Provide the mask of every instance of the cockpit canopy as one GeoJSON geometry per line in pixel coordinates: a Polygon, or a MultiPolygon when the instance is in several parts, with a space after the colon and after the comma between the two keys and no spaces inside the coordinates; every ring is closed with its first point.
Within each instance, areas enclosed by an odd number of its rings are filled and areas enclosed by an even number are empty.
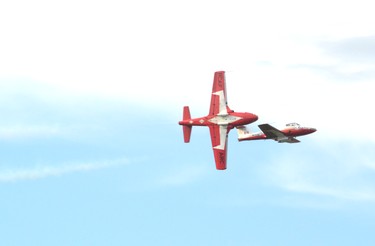
{"type": "Polygon", "coordinates": [[[297,123],[289,123],[285,125],[288,127],[298,128],[301,126],[297,123]]]}

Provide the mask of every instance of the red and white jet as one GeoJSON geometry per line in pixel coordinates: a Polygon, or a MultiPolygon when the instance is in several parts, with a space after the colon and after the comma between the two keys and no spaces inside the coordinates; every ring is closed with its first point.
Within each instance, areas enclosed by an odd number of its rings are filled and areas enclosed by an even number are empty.
{"type": "Polygon", "coordinates": [[[250,113],[241,113],[235,112],[229,108],[227,104],[226,94],[225,71],[219,71],[214,73],[214,78],[209,114],[204,117],[191,119],[190,112],[188,105],[183,108],[183,120],[178,123],[183,126],[184,142],[187,143],[190,141],[192,126],[208,126],[210,130],[211,139],[214,155],[217,170],[225,170],[227,166],[227,139],[229,131],[235,127],[252,123],[258,119],[257,115],[250,113]]]}
{"type": "Polygon", "coordinates": [[[296,137],[305,135],[310,134],[317,130],[314,128],[306,127],[302,127],[297,123],[288,123],[284,129],[279,130],[268,124],[262,124],[258,127],[263,131],[256,133],[252,133],[248,130],[246,126],[237,126],[238,138],[239,141],[251,140],[272,139],[281,143],[296,143],[301,142],[294,137],[296,137]]]}

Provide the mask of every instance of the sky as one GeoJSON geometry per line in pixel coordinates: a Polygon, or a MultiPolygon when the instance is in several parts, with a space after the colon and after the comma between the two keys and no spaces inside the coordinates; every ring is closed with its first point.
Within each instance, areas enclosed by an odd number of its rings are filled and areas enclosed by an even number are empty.
{"type": "Polygon", "coordinates": [[[375,133],[371,129],[375,122],[372,109],[375,73],[375,29],[372,3],[368,1],[223,1],[67,1],[61,2],[34,0],[0,2],[0,217],[0,245],[373,245],[375,222],[375,133]],[[279,144],[273,141],[238,142],[235,130],[229,133],[228,170],[219,172],[215,168],[208,129],[194,127],[190,144],[183,143],[182,129],[177,123],[182,117],[182,106],[189,105],[193,117],[205,116],[208,112],[214,71],[226,70],[228,104],[235,111],[256,113],[260,119],[249,126],[252,131],[259,131],[258,124],[267,123],[280,127],[293,121],[319,130],[313,134],[299,138],[300,144],[279,144]]]}

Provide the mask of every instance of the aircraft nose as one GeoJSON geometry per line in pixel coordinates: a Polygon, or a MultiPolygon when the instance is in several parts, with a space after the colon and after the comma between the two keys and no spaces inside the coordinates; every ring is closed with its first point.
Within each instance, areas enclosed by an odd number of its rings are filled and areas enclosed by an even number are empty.
{"type": "Polygon", "coordinates": [[[258,120],[258,116],[254,114],[250,113],[249,116],[248,120],[249,118],[249,123],[252,123],[258,120]]]}
{"type": "Polygon", "coordinates": [[[315,128],[310,128],[311,132],[312,133],[317,131],[317,129],[315,128]]]}

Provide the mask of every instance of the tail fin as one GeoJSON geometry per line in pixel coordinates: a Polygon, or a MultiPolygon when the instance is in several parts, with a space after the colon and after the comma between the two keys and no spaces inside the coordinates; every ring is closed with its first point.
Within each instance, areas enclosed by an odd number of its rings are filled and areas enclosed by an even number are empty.
{"type": "Polygon", "coordinates": [[[251,133],[249,129],[245,126],[237,126],[238,140],[241,141],[241,139],[245,137],[251,133]]]}
{"type": "MultiPolygon", "coordinates": [[[[184,142],[188,143],[190,142],[190,138],[192,129],[192,126],[189,126],[183,125],[184,142]]],[[[188,106],[185,106],[183,109],[183,120],[190,120],[191,118],[190,111],[188,106]]]]}

